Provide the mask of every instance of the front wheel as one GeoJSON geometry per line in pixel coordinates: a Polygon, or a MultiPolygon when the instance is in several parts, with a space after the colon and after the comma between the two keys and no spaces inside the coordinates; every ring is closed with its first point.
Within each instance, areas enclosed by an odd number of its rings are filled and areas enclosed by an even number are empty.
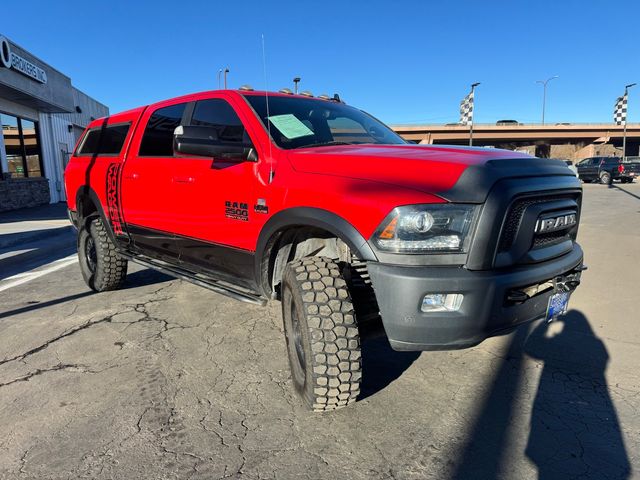
{"type": "Polygon", "coordinates": [[[78,236],[78,254],[81,271],[86,284],[93,290],[99,292],[118,289],[123,285],[127,272],[127,260],[119,255],[115,246],[109,237],[101,218],[97,217],[89,222],[86,227],[80,229],[78,236]]]}
{"type": "Polygon", "coordinates": [[[318,412],[333,410],[343,407],[355,401],[359,393],[362,374],[360,338],[351,298],[338,264],[329,258],[311,257],[289,263],[285,270],[282,283],[282,308],[288,355],[294,386],[297,392],[309,408],[318,412]]]}

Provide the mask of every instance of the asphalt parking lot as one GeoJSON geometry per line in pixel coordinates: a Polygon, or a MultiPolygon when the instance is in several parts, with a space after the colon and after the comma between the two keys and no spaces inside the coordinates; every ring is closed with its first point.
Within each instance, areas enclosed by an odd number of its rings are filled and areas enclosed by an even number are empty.
{"type": "Polygon", "coordinates": [[[278,306],[263,308],[243,304],[184,282],[132,266],[125,290],[98,294],[89,293],[72,259],[37,268],[50,272],[5,290],[8,280],[0,281],[0,478],[150,478],[316,478],[473,479],[631,478],[640,467],[640,302],[640,185],[586,185],[580,238],[589,268],[564,320],[551,324],[537,324],[461,352],[395,353],[381,337],[364,344],[363,358],[365,371],[362,400],[347,409],[322,415],[307,413],[293,397],[278,306]]]}

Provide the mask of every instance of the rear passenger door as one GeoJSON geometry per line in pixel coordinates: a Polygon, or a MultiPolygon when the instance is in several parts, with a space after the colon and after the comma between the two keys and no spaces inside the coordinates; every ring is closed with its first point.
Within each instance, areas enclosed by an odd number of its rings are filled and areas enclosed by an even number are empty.
{"type": "Polygon", "coordinates": [[[183,123],[188,102],[172,102],[160,104],[149,108],[142,118],[124,166],[122,178],[122,198],[123,214],[129,232],[136,248],[149,255],[177,264],[179,254],[173,233],[175,229],[176,213],[174,194],[175,175],[171,170],[171,162],[173,158],[173,133],[176,127],[183,123]]]}
{"type": "Polygon", "coordinates": [[[133,118],[124,115],[120,115],[115,118],[104,119],[100,125],[88,129],[81,139],[73,155],[73,160],[68,163],[65,170],[66,189],[73,185],[87,185],[97,195],[116,240],[124,246],[129,245],[129,238],[122,220],[122,213],[119,194],[120,176],[122,165],[122,153],[131,138],[131,127],[133,118]]]}

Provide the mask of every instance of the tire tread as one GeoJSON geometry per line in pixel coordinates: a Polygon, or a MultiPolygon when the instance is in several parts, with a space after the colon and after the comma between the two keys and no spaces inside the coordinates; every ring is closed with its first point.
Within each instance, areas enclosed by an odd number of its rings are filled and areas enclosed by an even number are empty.
{"type": "Polygon", "coordinates": [[[117,290],[123,286],[127,273],[128,261],[119,255],[115,246],[109,237],[101,218],[96,218],[91,221],[89,228],[90,234],[94,237],[98,258],[98,264],[91,283],[93,283],[92,288],[97,291],[106,291],[117,290]]]}
{"type": "Polygon", "coordinates": [[[289,263],[285,275],[287,283],[298,289],[305,313],[310,335],[312,358],[310,362],[313,395],[311,401],[311,408],[317,412],[336,410],[355,402],[360,392],[362,370],[360,340],[353,306],[347,284],[341,273],[339,265],[332,259],[321,257],[309,257],[289,263]]]}

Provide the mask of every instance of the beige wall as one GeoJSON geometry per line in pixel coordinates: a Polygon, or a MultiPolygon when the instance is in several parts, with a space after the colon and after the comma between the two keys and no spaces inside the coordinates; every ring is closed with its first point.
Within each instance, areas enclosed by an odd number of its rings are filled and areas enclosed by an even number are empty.
{"type": "Polygon", "coordinates": [[[617,148],[610,144],[592,144],[582,147],[575,145],[568,144],[566,145],[551,145],[550,158],[558,158],[571,160],[575,162],[588,157],[597,156],[616,156],[621,154],[621,149],[617,148]]]}

